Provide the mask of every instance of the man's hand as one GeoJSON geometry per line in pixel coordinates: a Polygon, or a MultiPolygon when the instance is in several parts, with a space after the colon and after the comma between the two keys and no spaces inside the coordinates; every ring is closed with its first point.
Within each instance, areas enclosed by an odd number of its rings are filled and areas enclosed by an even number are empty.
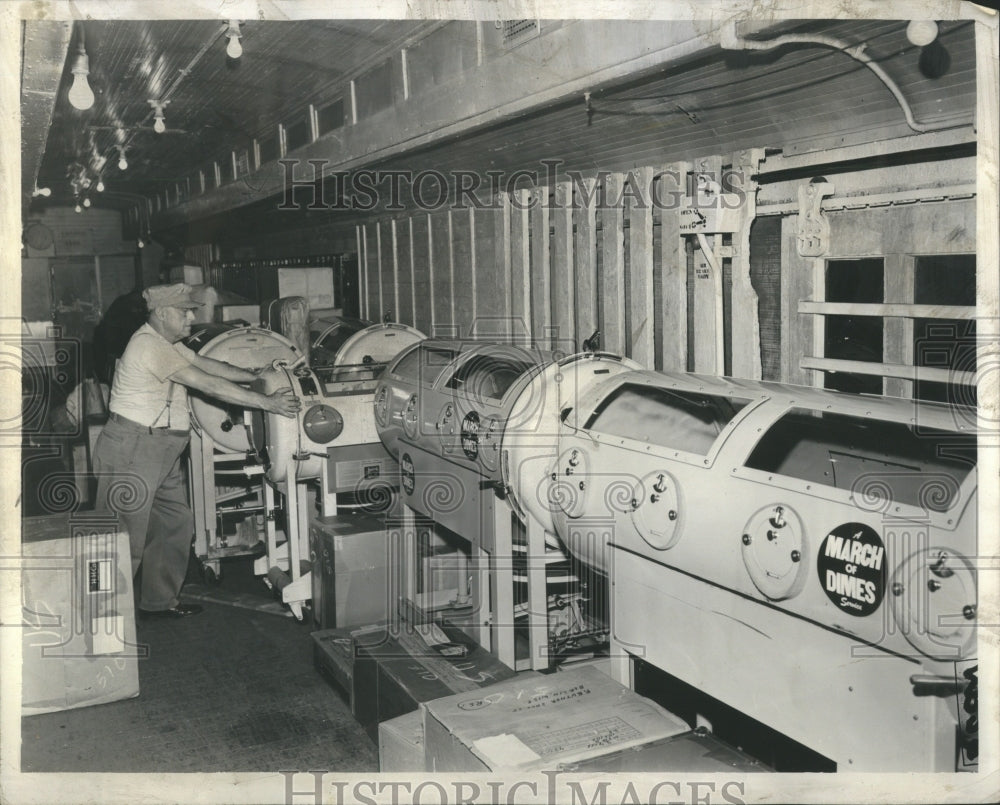
{"type": "Polygon", "coordinates": [[[290,387],[287,387],[277,390],[267,396],[268,404],[265,410],[287,417],[292,417],[301,409],[301,401],[294,393],[290,387]]]}

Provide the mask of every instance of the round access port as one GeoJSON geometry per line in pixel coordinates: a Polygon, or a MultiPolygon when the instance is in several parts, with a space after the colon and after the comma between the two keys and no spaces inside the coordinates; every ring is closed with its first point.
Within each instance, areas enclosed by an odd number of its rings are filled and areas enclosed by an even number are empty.
{"type": "Polygon", "coordinates": [[[316,443],[323,444],[333,441],[342,433],[344,424],[342,415],[335,409],[322,403],[311,407],[307,410],[303,418],[303,428],[309,439],[316,443]]]}

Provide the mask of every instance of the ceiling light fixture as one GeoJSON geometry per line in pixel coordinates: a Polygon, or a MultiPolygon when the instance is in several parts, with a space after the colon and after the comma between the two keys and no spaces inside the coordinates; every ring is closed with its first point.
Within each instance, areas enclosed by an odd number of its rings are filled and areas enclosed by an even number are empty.
{"type": "Polygon", "coordinates": [[[89,58],[85,50],[83,29],[81,26],[81,32],[78,51],[73,63],[71,70],[74,77],[73,82],[68,94],[68,99],[73,107],[82,111],[89,109],[94,105],[95,97],[88,81],[89,69],[89,58]]]}
{"type": "Polygon", "coordinates": [[[126,158],[124,146],[118,146],[120,154],[120,158],[118,162],[118,166],[119,170],[124,171],[128,169],[128,163],[126,158]]]}
{"type": "Polygon", "coordinates": [[[936,21],[932,20],[911,20],[906,29],[906,35],[911,44],[920,47],[925,47],[929,45],[937,38],[938,32],[938,27],[936,21]]]}
{"type": "Polygon", "coordinates": [[[164,114],[164,108],[171,102],[168,100],[153,100],[151,99],[147,101],[153,109],[154,113],[154,119],[153,130],[158,134],[164,133],[166,129],[164,114]]]}
{"type": "Polygon", "coordinates": [[[78,202],[75,206],[74,210],[77,214],[82,212],[82,208],[80,204],[78,202]]]}
{"type": "Polygon", "coordinates": [[[85,197],[83,200],[83,206],[87,208],[91,207],[91,201],[89,197],[85,197]]]}
{"type": "Polygon", "coordinates": [[[47,197],[51,196],[51,188],[47,187],[42,187],[40,188],[36,186],[32,193],[32,197],[39,197],[37,196],[47,197]]]}
{"type": "Polygon", "coordinates": [[[102,180],[99,179],[95,189],[96,189],[97,192],[102,192],[105,190],[105,186],[102,180]]]}
{"type": "Polygon", "coordinates": [[[241,39],[240,22],[237,20],[230,20],[226,34],[229,41],[226,48],[227,56],[233,59],[237,59],[242,56],[243,50],[240,40],[241,39]]]}

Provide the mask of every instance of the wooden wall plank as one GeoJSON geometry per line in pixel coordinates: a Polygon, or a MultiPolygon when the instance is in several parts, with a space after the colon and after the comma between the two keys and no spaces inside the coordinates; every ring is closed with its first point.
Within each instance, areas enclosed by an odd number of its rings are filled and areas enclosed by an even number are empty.
{"type": "Polygon", "coordinates": [[[406,221],[407,227],[407,241],[409,248],[408,254],[409,258],[410,305],[410,320],[413,326],[416,327],[417,317],[416,272],[416,266],[414,252],[415,245],[414,240],[414,219],[411,215],[406,221]]]}
{"type": "Polygon", "coordinates": [[[661,285],[662,310],[658,312],[662,317],[661,343],[658,350],[664,371],[687,371],[688,331],[687,302],[688,291],[687,254],[680,228],[681,220],[677,200],[685,188],[685,177],[690,167],[686,162],[668,164],[659,177],[658,198],[662,200],[661,221],[661,285]]]}
{"type": "Polygon", "coordinates": [[[468,210],[469,255],[468,260],[468,267],[470,282],[470,294],[471,308],[470,315],[471,323],[468,329],[470,334],[475,331],[480,314],[477,295],[478,273],[476,226],[476,210],[474,206],[470,206],[468,210]]]}
{"type": "Polygon", "coordinates": [[[624,176],[615,172],[606,176],[604,192],[605,201],[599,214],[602,227],[601,255],[602,259],[599,285],[601,298],[599,306],[603,349],[622,355],[626,355],[624,269],[624,224],[623,209],[620,203],[624,176]]]}
{"type": "MultiPolygon", "coordinates": [[[[914,260],[910,255],[890,254],[885,257],[884,272],[884,302],[912,303],[914,294],[914,260]]],[[[887,364],[913,364],[913,319],[907,318],[889,317],[884,319],[883,342],[883,362],[887,364]]],[[[886,378],[884,382],[884,393],[891,396],[911,398],[913,394],[913,381],[897,378],[886,378]]]]}
{"type": "Polygon", "coordinates": [[[456,300],[455,296],[456,290],[455,239],[454,222],[451,210],[446,213],[447,237],[447,263],[448,289],[449,313],[449,326],[454,338],[459,336],[458,323],[456,316],[456,300]]]}
{"type": "Polygon", "coordinates": [[[531,242],[531,313],[532,331],[537,346],[541,349],[551,349],[551,261],[549,188],[544,186],[531,190],[533,206],[530,212],[531,242]]]}
{"type": "Polygon", "coordinates": [[[394,218],[390,222],[390,229],[392,281],[392,309],[392,321],[404,321],[405,312],[400,309],[401,292],[400,283],[400,268],[398,222],[394,218]]]}
{"type": "Polygon", "coordinates": [[[516,190],[513,196],[507,196],[510,208],[511,274],[511,320],[512,331],[516,340],[530,340],[533,336],[531,317],[530,216],[528,206],[532,195],[529,189],[516,190]]]}
{"type": "Polygon", "coordinates": [[[433,287],[434,267],[431,259],[429,215],[421,214],[410,218],[412,236],[411,241],[411,255],[413,266],[414,326],[424,334],[431,334],[434,300],[433,287]]]}
{"type": "Polygon", "coordinates": [[[444,337],[456,335],[452,314],[451,249],[451,236],[449,224],[449,216],[447,212],[428,214],[431,256],[434,271],[431,292],[434,315],[432,326],[432,335],[444,337]]]}
{"type": "MultiPolygon", "coordinates": [[[[695,324],[694,331],[694,372],[710,374],[722,374],[721,370],[717,368],[716,303],[716,280],[715,273],[722,270],[721,259],[717,268],[713,268],[709,258],[703,251],[697,239],[695,243],[694,300],[693,320],[695,324]]],[[[693,166],[696,175],[700,173],[708,174],[713,181],[719,182],[721,175],[722,160],[720,155],[697,159],[693,166]]],[[[715,251],[717,244],[717,235],[706,235],[709,247],[715,251]]]]}
{"type": "Polygon", "coordinates": [[[575,280],[576,340],[579,346],[598,329],[599,323],[597,304],[598,289],[597,278],[597,187],[595,178],[586,178],[581,181],[581,192],[575,193],[576,207],[574,211],[576,230],[574,250],[576,262],[575,280]]]}
{"type": "Polygon", "coordinates": [[[358,260],[360,315],[363,319],[368,319],[367,278],[367,262],[366,233],[364,225],[356,225],[356,231],[358,260]]]}
{"type": "Polygon", "coordinates": [[[475,323],[473,266],[472,235],[467,210],[450,210],[448,214],[451,234],[452,284],[452,293],[451,297],[453,322],[459,327],[460,338],[471,335],[471,329],[475,323]]]}
{"type": "Polygon", "coordinates": [[[504,247],[499,230],[498,220],[502,220],[501,210],[484,207],[475,210],[473,221],[474,251],[477,269],[476,278],[476,306],[478,321],[478,330],[483,336],[496,340],[506,340],[509,336],[509,324],[504,297],[504,288],[508,286],[507,279],[498,263],[502,265],[504,247]]]}
{"type": "Polygon", "coordinates": [[[800,361],[807,349],[811,351],[813,345],[814,323],[822,317],[806,315],[798,316],[797,307],[799,300],[820,300],[824,295],[824,286],[819,287],[819,299],[813,287],[813,260],[799,256],[796,241],[797,221],[795,215],[782,218],[781,245],[781,288],[782,334],[781,350],[782,382],[804,385],[810,385],[817,373],[800,368],[800,361]]]}
{"type": "Polygon", "coordinates": [[[512,253],[511,230],[511,212],[510,197],[506,194],[499,194],[498,199],[501,208],[493,218],[494,223],[495,265],[496,274],[500,284],[499,289],[501,304],[501,313],[505,322],[504,330],[506,339],[510,338],[514,331],[511,320],[512,312],[512,253]]]}
{"type": "Polygon", "coordinates": [[[579,345],[576,334],[573,220],[573,190],[571,182],[559,182],[554,189],[554,207],[551,214],[553,229],[552,256],[552,310],[553,332],[556,348],[567,355],[575,353],[579,345]]]}
{"type": "Polygon", "coordinates": [[[650,167],[641,167],[631,171],[626,178],[631,190],[626,194],[629,225],[628,247],[629,251],[629,279],[628,298],[630,331],[628,335],[631,357],[645,367],[653,368],[654,364],[653,253],[653,215],[651,193],[654,170],[650,167]]]}
{"type": "Polygon", "coordinates": [[[392,265],[390,257],[391,239],[388,229],[384,222],[379,221],[374,224],[376,237],[375,266],[377,280],[378,302],[377,310],[373,311],[375,321],[381,321],[387,310],[387,300],[391,298],[391,271],[392,265]]]}
{"type": "Polygon", "coordinates": [[[412,326],[415,320],[412,261],[413,263],[411,225],[411,218],[402,218],[393,221],[394,227],[393,233],[396,277],[395,320],[412,326]]]}
{"type": "Polygon", "coordinates": [[[740,215],[741,229],[733,235],[731,327],[732,337],[732,375],[736,377],[762,379],[762,356],[758,296],[751,283],[750,274],[750,231],[756,216],[756,184],[752,178],[757,172],[764,155],[763,149],[751,149],[735,153],[731,158],[732,174],[729,182],[724,182],[724,190],[731,186],[741,197],[740,215]]]}

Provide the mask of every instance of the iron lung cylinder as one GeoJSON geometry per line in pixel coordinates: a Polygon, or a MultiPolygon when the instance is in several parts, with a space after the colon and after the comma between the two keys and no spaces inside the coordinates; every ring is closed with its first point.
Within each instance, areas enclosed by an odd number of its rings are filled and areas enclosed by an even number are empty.
{"type": "Polygon", "coordinates": [[[371,444],[377,445],[379,440],[375,425],[373,401],[375,387],[389,360],[398,352],[422,341],[424,336],[413,328],[389,323],[355,329],[347,327],[348,336],[338,343],[330,365],[310,367],[303,366],[262,373],[255,388],[265,394],[289,386],[302,402],[296,417],[286,417],[258,410],[249,413],[250,427],[254,449],[264,460],[268,480],[277,483],[286,481],[291,473],[297,481],[318,477],[327,458],[329,448],[371,444]]]}
{"type": "Polygon", "coordinates": [[[561,427],[575,427],[578,419],[579,401],[593,385],[628,371],[642,368],[634,361],[606,353],[580,353],[546,365],[540,372],[533,374],[528,383],[521,388],[497,437],[485,440],[479,452],[493,450],[499,452],[499,462],[492,456],[488,463],[495,471],[499,465],[499,477],[509,494],[508,499],[521,519],[530,514],[549,532],[555,533],[553,518],[555,503],[550,497],[552,475],[558,454],[558,440],[561,427]]]}
{"type": "Polygon", "coordinates": [[[643,567],[644,583],[659,573],[665,590],[676,573],[736,593],[740,601],[753,601],[908,656],[961,659],[975,653],[977,587],[972,557],[976,555],[976,412],[948,406],[717,377],[620,370],[584,388],[573,408],[561,412],[551,472],[523,471],[537,450],[544,468],[552,453],[526,439],[523,446],[505,446],[506,477],[518,502],[554,531],[576,558],[612,574],[611,555],[621,556],[621,565],[643,567]]]}
{"type": "Polygon", "coordinates": [[[341,318],[333,320],[316,322],[312,328],[311,356],[310,361],[313,368],[339,366],[377,364],[386,364],[405,348],[425,339],[426,335],[411,327],[398,323],[373,324],[358,319],[341,318]]]}
{"type": "MultiPolygon", "coordinates": [[[[199,326],[184,342],[186,346],[202,355],[243,368],[260,368],[272,366],[275,362],[294,365],[302,360],[301,352],[287,339],[269,330],[252,327],[238,327],[222,324],[208,324],[199,326]]],[[[248,452],[252,447],[245,427],[243,409],[191,392],[189,402],[193,424],[219,448],[235,452],[248,452]]]]}
{"type": "Polygon", "coordinates": [[[374,410],[379,436],[389,451],[398,458],[402,440],[434,454],[463,464],[488,477],[498,477],[500,438],[513,405],[535,374],[552,361],[551,353],[513,344],[442,340],[427,340],[402,353],[389,365],[375,393],[374,410]]]}

